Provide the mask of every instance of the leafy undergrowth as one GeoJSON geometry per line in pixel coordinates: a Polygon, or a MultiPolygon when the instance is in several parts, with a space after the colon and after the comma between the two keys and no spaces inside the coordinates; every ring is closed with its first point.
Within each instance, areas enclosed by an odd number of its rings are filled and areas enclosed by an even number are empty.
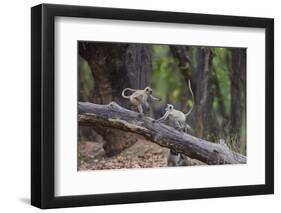
{"type": "Polygon", "coordinates": [[[142,140],[139,140],[138,142],[118,155],[111,157],[105,156],[102,147],[102,143],[86,142],[79,143],[79,158],[80,164],[78,170],[82,171],[85,170],[99,170],[110,169],[133,168],[142,168],[167,167],[167,158],[169,151],[168,149],[161,147],[156,144],[142,140]]]}

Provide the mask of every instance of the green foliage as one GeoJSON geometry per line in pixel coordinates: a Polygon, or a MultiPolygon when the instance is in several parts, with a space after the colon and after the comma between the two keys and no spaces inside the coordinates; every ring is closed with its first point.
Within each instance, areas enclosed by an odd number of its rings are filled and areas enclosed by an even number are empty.
{"type": "Polygon", "coordinates": [[[218,83],[220,88],[220,92],[222,93],[222,100],[219,100],[219,96],[214,99],[214,104],[212,105],[216,108],[217,108],[218,104],[217,102],[219,101],[223,101],[226,107],[226,112],[230,114],[231,97],[231,93],[230,88],[231,90],[230,69],[230,56],[231,52],[230,52],[229,48],[211,48],[214,53],[214,57],[212,61],[213,68],[215,77],[218,79],[218,83]]]}
{"type": "Polygon", "coordinates": [[[178,67],[176,59],[170,54],[169,46],[165,45],[153,45],[152,60],[153,75],[152,76],[152,86],[154,90],[156,95],[166,102],[174,104],[179,104],[182,93],[183,83],[182,76],[178,67]]]}
{"type": "Polygon", "coordinates": [[[94,81],[90,68],[88,64],[83,58],[79,57],[78,64],[79,62],[79,101],[90,101],[91,98],[93,93],[94,87],[94,81]]]}

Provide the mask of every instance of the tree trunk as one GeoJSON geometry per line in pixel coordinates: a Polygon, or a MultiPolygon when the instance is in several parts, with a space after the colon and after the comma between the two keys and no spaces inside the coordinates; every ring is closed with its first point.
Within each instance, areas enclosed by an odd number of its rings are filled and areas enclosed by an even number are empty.
{"type": "MultiPolygon", "coordinates": [[[[114,101],[125,107],[129,107],[128,100],[121,97],[122,90],[127,87],[138,89],[141,89],[150,84],[151,68],[151,61],[150,57],[151,53],[149,45],[141,44],[131,44],[109,43],[87,42],[79,42],[78,47],[79,55],[85,59],[88,63],[95,82],[93,98],[94,103],[103,104],[107,104],[114,101]]],[[[129,147],[136,142],[136,137],[133,138],[128,134],[116,129],[108,128],[96,128],[97,132],[102,135],[106,142],[104,145],[105,152],[109,155],[113,155],[121,152],[125,148],[129,147]]]]}
{"type": "Polygon", "coordinates": [[[212,59],[213,55],[210,48],[206,47],[202,48],[198,48],[197,55],[197,64],[195,76],[196,81],[195,96],[195,114],[193,118],[195,119],[194,124],[195,124],[196,134],[199,137],[215,140],[219,138],[215,138],[220,134],[219,127],[216,117],[215,113],[212,106],[213,103],[214,93],[212,86],[212,59]]]}
{"type": "Polygon", "coordinates": [[[188,81],[191,80],[192,74],[192,64],[190,60],[187,56],[187,50],[188,50],[186,46],[172,45],[170,45],[170,49],[173,56],[178,59],[179,64],[179,68],[184,78],[186,85],[188,85],[188,81]]]}
{"type": "Polygon", "coordinates": [[[230,132],[230,136],[235,139],[237,148],[240,148],[241,144],[241,131],[242,125],[243,119],[242,121],[243,116],[246,112],[246,105],[245,107],[246,99],[246,49],[237,48],[233,48],[232,50],[231,71],[231,103],[230,132]]]}

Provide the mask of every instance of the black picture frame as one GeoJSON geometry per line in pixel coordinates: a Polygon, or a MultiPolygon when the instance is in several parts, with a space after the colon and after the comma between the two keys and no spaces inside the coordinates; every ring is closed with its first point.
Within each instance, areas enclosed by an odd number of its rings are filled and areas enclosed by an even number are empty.
{"type": "Polygon", "coordinates": [[[274,20],[269,18],[262,18],[216,15],[185,13],[157,11],[118,9],[95,7],[58,5],[48,4],[42,4],[31,8],[31,48],[32,52],[31,57],[31,117],[31,204],[43,209],[50,208],[69,207],[127,203],[147,202],[205,198],[209,198],[266,194],[270,194],[274,193],[274,87],[274,20]],[[265,80],[266,86],[266,106],[265,169],[265,184],[259,185],[232,186],[208,188],[153,191],[122,193],[64,196],[56,197],[54,194],[55,185],[54,156],[55,107],[54,62],[54,21],[57,16],[69,17],[92,18],[153,22],[229,26],[256,28],[261,28],[265,29],[266,35],[265,62],[266,60],[265,70],[266,76],[265,80]]]}

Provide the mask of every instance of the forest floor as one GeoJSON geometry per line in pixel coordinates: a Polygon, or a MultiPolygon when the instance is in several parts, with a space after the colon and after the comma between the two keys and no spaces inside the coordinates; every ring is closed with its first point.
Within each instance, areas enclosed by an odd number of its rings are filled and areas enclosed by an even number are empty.
{"type": "Polygon", "coordinates": [[[167,158],[169,151],[169,149],[161,147],[158,145],[144,140],[140,140],[132,146],[126,149],[121,153],[115,156],[111,157],[105,156],[102,147],[102,143],[88,142],[80,142],[78,148],[80,165],[78,170],[82,171],[87,170],[98,170],[109,169],[132,168],[142,168],[167,167],[167,158]]]}

